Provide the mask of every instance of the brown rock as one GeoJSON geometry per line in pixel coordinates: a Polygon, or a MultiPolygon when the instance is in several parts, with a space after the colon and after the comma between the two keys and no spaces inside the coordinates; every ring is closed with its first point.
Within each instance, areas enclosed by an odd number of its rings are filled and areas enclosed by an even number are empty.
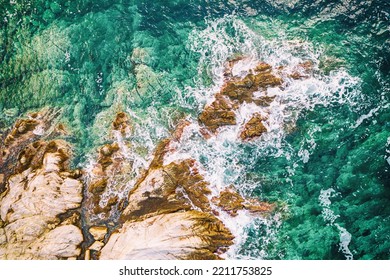
{"type": "Polygon", "coordinates": [[[255,69],[255,74],[250,73],[241,80],[232,80],[228,82],[221,90],[221,94],[228,97],[233,101],[237,101],[241,103],[245,102],[250,103],[254,101],[253,93],[259,90],[264,90],[269,87],[281,86],[282,82],[281,78],[278,77],[271,73],[271,66],[265,63],[260,63],[255,69]]]}
{"type": "Polygon", "coordinates": [[[113,129],[120,132],[120,133],[124,136],[130,133],[131,131],[131,125],[128,117],[126,113],[122,112],[118,112],[120,113],[117,113],[116,117],[113,123],[113,129]]]}
{"type": "Polygon", "coordinates": [[[101,194],[106,189],[107,185],[107,178],[103,178],[96,180],[89,184],[88,191],[92,193],[93,194],[101,194]]]}
{"type": "Polygon", "coordinates": [[[244,126],[243,130],[240,134],[240,138],[243,140],[250,140],[256,137],[262,136],[261,135],[265,132],[267,132],[267,130],[265,126],[264,126],[262,122],[264,119],[260,114],[256,113],[252,117],[244,126]]]}
{"type": "Polygon", "coordinates": [[[274,204],[263,202],[256,199],[245,199],[235,190],[233,186],[231,186],[220,193],[219,197],[213,197],[212,202],[223,210],[230,214],[232,217],[237,216],[237,211],[245,209],[254,214],[260,214],[262,215],[270,213],[274,210],[274,204]]]}
{"type": "Polygon", "coordinates": [[[219,197],[213,197],[212,202],[214,203],[232,216],[236,216],[238,210],[242,210],[244,208],[243,204],[245,200],[235,191],[230,188],[220,193],[219,197]]]}
{"type": "Polygon", "coordinates": [[[17,120],[11,129],[0,136],[0,169],[4,175],[4,180],[0,184],[0,195],[5,189],[5,183],[11,175],[20,171],[21,165],[28,165],[31,158],[24,157],[20,154],[26,147],[46,134],[50,127],[53,120],[58,113],[53,110],[45,110],[41,112],[30,114],[26,119],[17,120]],[[14,164],[18,161],[18,164],[14,164]]]}
{"type": "Polygon", "coordinates": [[[236,116],[234,112],[234,108],[230,101],[221,95],[217,93],[216,100],[210,105],[205,107],[204,111],[199,115],[199,121],[205,125],[209,130],[215,133],[218,128],[223,126],[230,125],[236,125],[236,116]]]}
{"type": "Polygon", "coordinates": [[[248,210],[253,213],[258,213],[263,214],[270,213],[275,209],[275,205],[266,202],[262,202],[258,200],[254,199],[249,199],[243,204],[244,208],[248,210]]]}
{"type": "MultiPolygon", "coordinates": [[[[205,125],[211,132],[215,133],[219,127],[236,124],[236,116],[234,111],[243,103],[254,103],[259,106],[269,106],[274,99],[274,97],[267,96],[255,97],[253,93],[260,91],[266,91],[267,88],[274,87],[282,85],[282,79],[274,74],[272,72],[272,67],[262,61],[243,78],[232,77],[231,73],[229,72],[224,76],[230,77],[222,88],[220,92],[215,95],[215,101],[206,107],[199,116],[199,122],[205,125]]],[[[234,64],[238,61],[234,60],[229,63],[226,71],[230,71],[234,64]]]]}
{"type": "Polygon", "coordinates": [[[99,149],[99,155],[97,160],[89,172],[84,172],[84,177],[87,187],[87,191],[84,198],[85,210],[86,208],[84,220],[86,224],[90,226],[107,222],[115,217],[118,217],[125,199],[118,197],[118,194],[126,192],[127,182],[133,179],[132,162],[126,159],[121,150],[118,143],[115,142],[106,144],[99,149]]]}
{"type": "Polygon", "coordinates": [[[121,225],[108,239],[107,243],[100,252],[100,259],[218,259],[220,254],[225,251],[232,243],[233,236],[217,218],[213,216],[208,196],[211,192],[206,181],[196,168],[196,163],[193,159],[182,160],[164,164],[164,159],[167,154],[172,151],[172,142],[179,142],[184,128],[189,123],[185,121],[180,124],[170,139],[166,139],[157,145],[153,159],[148,169],[142,174],[133,188],[129,193],[127,201],[128,205],[123,212],[119,221],[121,225]],[[135,242],[128,242],[131,238],[135,242]]]}
{"type": "Polygon", "coordinates": [[[207,195],[211,193],[208,188],[208,184],[199,173],[194,165],[194,160],[186,160],[178,163],[173,162],[168,165],[160,167],[156,169],[150,169],[147,175],[140,180],[129,194],[129,203],[123,214],[123,219],[127,220],[138,219],[143,216],[147,217],[163,213],[168,213],[181,210],[200,209],[204,211],[210,211],[210,207],[207,195]]]}

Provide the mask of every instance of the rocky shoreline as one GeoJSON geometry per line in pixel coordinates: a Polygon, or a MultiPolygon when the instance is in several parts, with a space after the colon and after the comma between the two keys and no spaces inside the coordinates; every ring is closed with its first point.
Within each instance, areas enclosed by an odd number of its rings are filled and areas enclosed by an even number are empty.
{"type": "MultiPolygon", "coordinates": [[[[137,179],[132,169],[132,162],[125,157],[124,150],[132,144],[125,138],[132,133],[131,119],[124,111],[117,112],[110,133],[122,136],[125,140],[120,143],[113,136],[111,141],[98,149],[96,162],[90,170],[71,170],[72,146],[62,138],[67,132],[63,125],[56,122],[57,113],[52,110],[44,110],[17,121],[2,139],[0,165],[0,259],[221,259],[223,255],[234,242],[235,237],[219,217],[222,211],[234,218],[240,210],[253,215],[265,216],[275,210],[275,205],[241,196],[233,186],[228,186],[216,195],[210,189],[210,183],[206,181],[199,169],[199,163],[192,159],[186,159],[165,163],[164,158],[175,150],[175,143],[180,142],[184,130],[192,123],[188,120],[181,121],[169,137],[158,144],[148,168],[137,179]],[[132,186],[129,182],[135,178],[136,183],[132,186]],[[118,193],[127,193],[120,197],[118,193]]],[[[237,124],[235,112],[243,103],[250,103],[266,108],[274,99],[267,94],[267,89],[273,87],[283,87],[282,69],[274,69],[268,64],[261,62],[254,67],[238,71],[237,65],[245,63],[247,58],[240,57],[226,63],[225,83],[211,104],[206,105],[198,120],[201,126],[200,133],[207,139],[218,133],[221,127],[237,124]]],[[[238,139],[249,142],[267,132],[266,122],[267,116],[255,113],[249,120],[242,124],[238,139]]],[[[304,73],[311,67],[307,63],[288,77],[295,79],[305,78],[304,73]]]]}

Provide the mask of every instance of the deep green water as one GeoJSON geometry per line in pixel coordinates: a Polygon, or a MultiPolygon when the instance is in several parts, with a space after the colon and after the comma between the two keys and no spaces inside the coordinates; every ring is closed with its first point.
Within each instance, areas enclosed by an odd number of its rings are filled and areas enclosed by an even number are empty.
{"type": "Polygon", "coordinates": [[[280,97],[282,106],[271,109],[271,131],[253,143],[242,143],[231,137],[233,130],[226,129],[217,138],[206,141],[194,132],[187,134],[185,143],[178,151],[196,158],[202,165],[207,179],[217,186],[233,184],[244,194],[277,203],[279,208],[272,218],[245,220],[246,224],[235,227],[242,237],[229,253],[229,258],[303,259],[390,259],[390,4],[386,1],[238,1],[183,1],[110,1],[106,0],[48,1],[0,0],[0,132],[4,132],[19,117],[30,111],[48,107],[58,108],[72,133],[67,140],[75,144],[76,156],[74,165],[85,166],[92,160],[95,148],[109,140],[106,133],[116,112],[125,109],[132,117],[135,128],[131,158],[135,163],[135,171],[144,168],[157,142],[168,136],[177,119],[185,117],[195,120],[207,101],[211,99],[220,82],[221,68],[225,60],[237,53],[251,56],[275,66],[287,66],[310,59],[317,68],[312,79],[291,85],[288,93],[280,97]],[[294,129],[288,133],[281,129],[286,125],[293,125],[294,129]]]}

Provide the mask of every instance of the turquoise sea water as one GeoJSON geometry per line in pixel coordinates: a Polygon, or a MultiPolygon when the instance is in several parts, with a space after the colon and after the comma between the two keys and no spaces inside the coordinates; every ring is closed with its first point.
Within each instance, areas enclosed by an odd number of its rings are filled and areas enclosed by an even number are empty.
{"type": "MultiPolygon", "coordinates": [[[[214,186],[234,185],[243,195],[277,203],[278,208],[274,215],[265,219],[247,217],[238,226],[234,220],[228,225],[239,237],[226,257],[237,259],[390,259],[390,4],[386,1],[247,1],[243,0],[205,1],[110,1],[106,0],[44,1],[0,0],[0,133],[5,132],[14,121],[28,112],[47,107],[57,108],[71,132],[67,140],[75,145],[75,166],[86,167],[94,160],[96,148],[110,140],[107,134],[116,112],[124,110],[132,117],[134,131],[129,159],[134,161],[134,173],[146,168],[152,152],[159,140],[166,138],[179,120],[185,117],[196,122],[198,115],[221,86],[223,63],[238,53],[275,66],[289,67],[308,60],[312,61],[315,71],[310,79],[290,82],[287,92],[274,91],[278,103],[269,109],[269,132],[249,144],[235,139],[237,127],[224,128],[219,135],[208,141],[196,133],[195,123],[187,132],[174,157],[192,156],[201,164],[204,175],[214,186]]],[[[254,109],[245,105],[237,117],[243,119],[254,109]]]]}

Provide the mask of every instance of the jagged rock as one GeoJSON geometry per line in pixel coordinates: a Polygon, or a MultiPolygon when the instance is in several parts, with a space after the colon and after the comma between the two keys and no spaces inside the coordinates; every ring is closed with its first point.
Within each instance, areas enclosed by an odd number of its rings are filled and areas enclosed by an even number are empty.
{"type": "Polygon", "coordinates": [[[15,163],[18,159],[21,164],[27,164],[27,159],[19,155],[21,151],[25,149],[26,146],[37,140],[48,131],[49,128],[53,119],[57,114],[57,112],[53,110],[45,110],[41,112],[29,114],[26,119],[17,120],[13,127],[3,135],[0,144],[0,166],[2,171],[3,177],[0,181],[0,195],[5,189],[5,183],[10,175],[14,173],[16,167],[15,163]]]}
{"type": "Polygon", "coordinates": [[[174,212],[181,210],[200,209],[204,211],[210,211],[209,201],[206,195],[211,194],[208,188],[208,184],[199,173],[195,166],[195,160],[185,160],[178,163],[174,162],[156,169],[149,170],[147,176],[142,179],[129,194],[128,202],[128,206],[123,212],[124,219],[128,220],[132,219],[136,220],[143,216],[148,217],[153,216],[158,214],[174,212]]]}
{"type": "Polygon", "coordinates": [[[220,197],[213,197],[212,202],[214,203],[225,211],[229,213],[230,215],[235,216],[237,215],[237,211],[240,210],[244,209],[244,208],[243,204],[245,200],[235,191],[233,191],[229,189],[226,190],[221,192],[219,196],[220,197]]]}
{"type": "Polygon", "coordinates": [[[267,130],[263,123],[261,122],[265,120],[260,114],[256,113],[252,117],[244,126],[243,130],[240,134],[240,138],[243,140],[250,140],[254,138],[254,137],[258,137],[262,135],[263,133],[267,132],[267,130]]]}
{"type": "MultiPolygon", "coordinates": [[[[269,106],[274,99],[274,97],[264,94],[260,96],[254,94],[259,91],[266,92],[266,88],[281,86],[282,84],[282,79],[274,74],[271,66],[263,62],[259,63],[254,68],[248,68],[246,72],[249,72],[243,77],[234,75],[234,64],[238,63],[239,59],[238,59],[228,63],[230,63],[226,70],[225,76],[227,80],[221,90],[215,96],[215,101],[205,107],[199,116],[199,122],[205,125],[211,132],[215,133],[217,129],[223,126],[236,124],[236,118],[235,111],[242,103],[252,103],[264,107],[269,106]]],[[[253,137],[249,136],[248,139],[253,137]]]]}
{"type": "Polygon", "coordinates": [[[236,116],[234,112],[234,107],[232,103],[226,98],[220,94],[215,95],[215,101],[211,104],[205,108],[199,116],[199,121],[205,125],[209,130],[215,133],[219,127],[230,125],[236,125],[236,116]]]}
{"type": "Polygon", "coordinates": [[[271,66],[263,62],[261,62],[254,67],[254,69],[250,69],[249,73],[243,78],[239,77],[238,78],[233,76],[222,88],[220,92],[223,95],[229,97],[230,101],[235,101],[241,104],[245,102],[249,103],[254,102],[257,104],[256,98],[253,95],[254,92],[261,90],[265,90],[266,88],[280,86],[282,83],[282,79],[278,77],[273,74],[271,66]]]}
{"type": "Polygon", "coordinates": [[[223,224],[216,218],[209,214],[196,211],[188,211],[184,212],[179,212],[160,214],[140,221],[126,222],[120,230],[111,235],[110,239],[101,251],[100,259],[156,259],[160,260],[165,259],[218,259],[219,257],[214,253],[219,250],[225,249],[232,244],[233,237],[223,224]]]}
{"type": "MultiPolygon", "coordinates": [[[[85,214],[85,218],[86,224],[90,226],[104,223],[114,216],[119,216],[119,211],[122,210],[122,205],[125,200],[117,195],[126,192],[126,184],[132,177],[132,162],[126,159],[123,154],[124,146],[120,147],[119,143],[115,141],[104,145],[99,150],[99,154],[97,159],[90,171],[86,172],[84,178],[86,182],[88,192],[86,192],[84,204],[86,209],[85,214]]],[[[113,129],[118,131],[122,134],[126,134],[130,132],[131,128],[129,120],[125,113],[118,113],[112,125],[113,129]]],[[[122,145],[128,145],[124,140],[122,145]]]]}
{"type": "Polygon", "coordinates": [[[275,205],[270,203],[260,201],[256,199],[249,199],[243,203],[244,208],[248,210],[252,213],[259,213],[261,214],[270,213],[275,209],[275,205]]]}
{"type": "MultiPolygon", "coordinates": [[[[14,136],[4,150],[13,152],[17,151],[17,155],[7,153],[3,154],[1,165],[3,175],[1,179],[6,187],[0,195],[0,259],[163,259],[219,259],[232,243],[234,236],[215,215],[209,199],[211,192],[209,184],[198,170],[198,163],[191,158],[167,162],[167,155],[175,150],[189,121],[180,122],[170,138],[162,141],[157,147],[149,168],[140,175],[135,184],[127,185],[135,177],[132,173],[132,162],[124,155],[127,145],[125,140],[106,144],[101,147],[95,163],[87,171],[69,170],[69,160],[71,156],[71,148],[64,140],[51,140],[45,141],[40,138],[49,127],[38,115],[34,117],[43,121],[35,126],[30,123],[23,125],[19,122],[11,132],[14,136]],[[84,239],[81,229],[79,208],[83,200],[82,220],[84,228],[88,228],[93,240],[88,233],[84,239]],[[24,137],[39,126],[44,127],[29,137],[24,137]],[[85,182],[84,199],[81,179],[85,182]],[[128,193],[127,197],[119,197],[118,194],[128,193]]],[[[213,200],[216,205],[233,216],[240,210],[246,209],[250,211],[263,213],[272,207],[256,201],[252,202],[244,199],[232,189],[213,200]]],[[[114,130],[127,133],[129,121],[126,115],[119,113],[111,126],[114,130]]],[[[220,105],[233,109],[240,104],[220,94],[220,105]]]]}
{"type": "Polygon", "coordinates": [[[71,257],[77,257],[80,253],[79,245],[84,240],[80,228],[75,225],[78,221],[78,213],[71,214],[70,210],[78,208],[82,200],[82,182],[66,175],[75,173],[69,170],[68,160],[70,153],[70,146],[62,140],[54,140],[49,142],[39,141],[29,144],[19,155],[19,162],[16,167],[17,172],[9,176],[6,182],[6,190],[0,198],[0,215],[2,222],[0,234],[0,259],[61,259],[71,257]]]}
{"type": "Polygon", "coordinates": [[[237,212],[244,209],[248,210],[252,213],[265,214],[272,212],[274,208],[273,204],[262,202],[256,199],[245,199],[231,186],[220,192],[218,197],[216,196],[212,198],[212,202],[223,210],[230,214],[232,217],[237,216],[237,212]]]}

